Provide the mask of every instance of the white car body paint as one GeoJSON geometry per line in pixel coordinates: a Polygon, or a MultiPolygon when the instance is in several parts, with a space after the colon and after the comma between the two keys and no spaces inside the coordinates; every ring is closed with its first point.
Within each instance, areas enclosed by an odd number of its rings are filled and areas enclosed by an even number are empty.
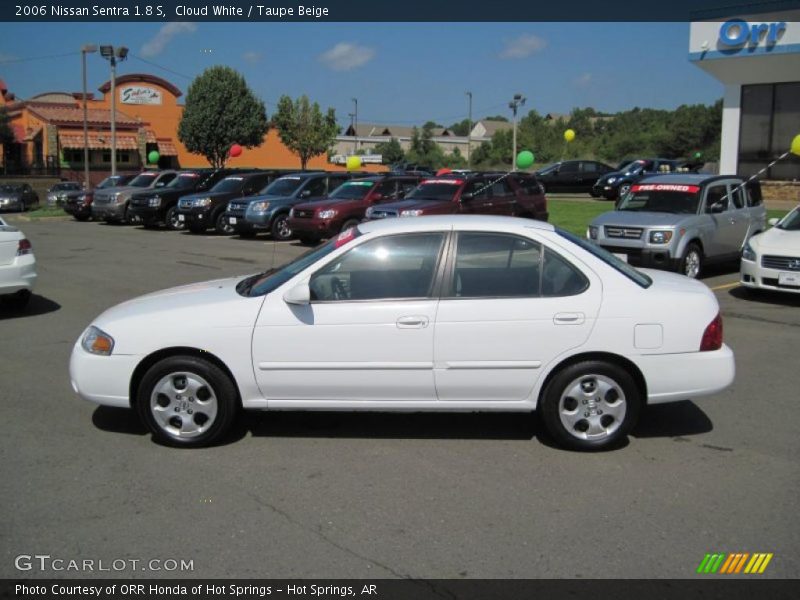
{"type": "Polygon", "coordinates": [[[647,403],[674,401],[715,393],[732,384],[735,372],[733,352],[724,344],[719,350],[698,352],[704,331],[719,312],[718,300],[703,283],[672,273],[644,270],[654,283],[644,289],[605,262],[556,233],[551,225],[523,219],[483,216],[446,216],[377,221],[359,225],[360,234],[263,297],[243,298],[234,289],[239,278],[200,283],[154,293],[121,304],[103,313],[92,323],[116,340],[111,357],[88,354],[77,340],[69,363],[73,387],[83,398],[103,405],[130,406],[128,394],[134,369],[147,356],[167,348],[191,348],[211,353],[226,365],[235,379],[245,409],[529,411],[535,408],[546,379],[565,359],[584,353],[614,354],[631,362],[641,371],[648,389],[647,403]],[[283,295],[340,255],[378,236],[426,231],[449,232],[453,230],[506,233],[534,240],[565,258],[589,280],[589,287],[579,295],[553,298],[429,299],[332,302],[288,305],[283,295]],[[642,325],[650,334],[643,337],[635,332],[642,325]],[[661,339],[651,334],[656,325],[661,339]]]}
{"type": "MultiPolygon", "coordinates": [[[[755,254],[755,260],[742,259],[740,270],[740,283],[748,288],[770,290],[792,293],[800,293],[800,230],[788,230],[775,227],[750,238],[749,244],[755,254]],[[774,257],[766,262],[766,267],[763,260],[764,256],[774,257]],[[787,280],[792,280],[791,284],[787,285],[787,280]],[[783,277],[785,282],[780,282],[783,277]]],[[[800,212],[800,205],[783,218],[787,220],[795,213],[800,212]]]]}
{"type": "Polygon", "coordinates": [[[24,290],[32,290],[37,279],[36,262],[33,250],[24,255],[18,255],[19,242],[25,238],[25,234],[17,228],[9,225],[0,217],[0,295],[12,294],[24,290]]]}

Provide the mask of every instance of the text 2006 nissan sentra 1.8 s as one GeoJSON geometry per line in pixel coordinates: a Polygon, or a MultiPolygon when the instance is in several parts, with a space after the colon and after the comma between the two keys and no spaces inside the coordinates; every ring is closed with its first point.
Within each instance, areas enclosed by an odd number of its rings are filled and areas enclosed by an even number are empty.
{"type": "Polygon", "coordinates": [[[433,216],[416,219],[394,219],[360,224],[283,266],[255,275],[183,286],[135,298],[101,314],[74,344],[70,367],[72,386],[83,398],[100,404],[135,408],[158,440],[177,446],[205,446],[224,436],[239,409],[435,411],[539,411],[549,433],[563,446],[587,451],[615,444],[631,430],[643,406],[712,394],[730,386],[734,377],[734,353],[723,343],[718,301],[705,284],[677,274],[635,269],[595,245],[545,223],[523,219],[482,216],[433,216]]]}

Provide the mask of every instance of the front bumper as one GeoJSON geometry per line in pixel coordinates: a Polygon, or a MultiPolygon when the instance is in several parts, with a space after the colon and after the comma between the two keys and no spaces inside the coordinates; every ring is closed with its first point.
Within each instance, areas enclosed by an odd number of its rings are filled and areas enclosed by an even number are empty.
{"type": "Polygon", "coordinates": [[[270,230],[275,213],[271,212],[262,213],[248,212],[242,220],[249,226],[251,230],[270,230]]]}
{"type": "Polygon", "coordinates": [[[16,199],[0,201],[0,211],[10,210],[11,211],[19,211],[22,209],[22,205],[21,200],[16,199]]]}
{"type": "Polygon", "coordinates": [[[35,257],[30,254],[17,257],[12,263],[0,266],[0,295],[12,294],[22,290],[32,290],[35,284],[37,278],[35,257]]]}
{"type": "Polygon", "coordinates": [[[301,218],[293,217],[288,219],[288,226],[294,233],[311,234],[321,237],[330,237],[337,234],[342,224],[331,219],[327,220],[312,218],[301,218]]]}
{"type": "Polygon", "coordinates": [[[178,217],[179,221],[190,227],[200,226],[209,227],[214,224],[210,222],[210,217],[211,211],[207,208],[191,208],[187,209],[178,209],[178,217]]]}
{"type": "Polygon", "coordinates": [[[80,347],[80,339],[76,342],[71,355],[69,369],[71,384],[74,391],[85,400],[102,405],[127,408],[131,407],[129,395],[131,378],[134,370],[142,357],[132,355],[123,355],[99,356],[88,353],[80,347]]]}
{"type": "Polygon", "coordinates": [[[606,250],[614,254],[621,255],[625,255],[629,264],[636,267],[651,268],[666,270],[677,270],[680,260],[672,256],[668,247],[661,248],[617,246],[606,244],[604,240],[598,244],[606,250]]]}
{"type": "Polygon", "coordinates": [[[800,280],[800,272],[794,271],[784,271],[763,267],[760,264],[761,257],[757,256],[757,262],[745,260],[741,260],[740,275],[740,284],[748,288],[778,291],[791,293],[800,294],[800,285],[794,285],[786,281],[781,284],[781,273],[788,273],[798,280],[800,280]]]}
{"type": "Polygon", "coordinates": [[[67,203],[63,209],[66,213],[76,216],[91,216],[93,213],[92,208],[92,204],[76,203],[67,203]]]}
{"type": "Polygon", "coordinates": [[[161,222],[163,220],[160,207],[138,206],[130,204],[128,210],[129,215],[141,220],[142,222],[147,223],[161,222]]]}
{"type": "Polygon", "coordinates": [[[618,195],[618,187],[612,185],[606,184],[594,184],[590,192],[594,197],[598,197],[602,196],[608,199],[615,199],[618,195]]]}
{"type": "Polygon", "coordinates": [[[109,221],[122,221],[125,217],[125,212],[127,207],[126,203],[116,204],[117,203],[101,204],[94,202],[91,206],[91,213],[94,218],[109,221]]]}

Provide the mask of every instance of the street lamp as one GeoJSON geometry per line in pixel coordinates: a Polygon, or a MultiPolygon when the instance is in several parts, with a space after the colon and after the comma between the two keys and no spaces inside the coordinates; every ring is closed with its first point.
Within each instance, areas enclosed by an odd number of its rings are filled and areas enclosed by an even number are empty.
{"type": "Polygon", "coordinates": [[[519,106],[524,106],[526,98],[521,95],[522,94],[516,93],[509,104],[509,108],[511,108],[513,113],[513,133],[512,162],[512,172],[515,168],[517,151],[517,110],[519,106]]]}
{"type": "Polygon", "coordinates": [[[354,114],[353,112],[354,118],[354,141],[355,155],[358,151],[358,135],[357,131],[358,121],[358,103],[357,98],[351,98],[354,103],[354,114]]]}
{"type": "Polygon", "coordinates": [[[116,176],[116,64],[118,60],[123,61],[127,58],[128,48],[123,46],[115,48],[111,45],[101,45],[100,50],[101,56],[110,61],[111,71],[111,93],[112,97],[111,112],[111,175],[116,176]]]}
{"type": "Polygon", "coordinates": [[[84,186],[87,191],[90,189],[89,176],[89,162],[88,131],[87,84],[86,53],[95,53],[97,50],[97,46],[92,44],[87,44],[82,46],[81,50],[82,62],[83,105],[83,122],[84,144],[84,186]]]}
{"type": "Polygon", "coordinates": [[[468,91],[464,93],[469,97],[468,122],[468,128],[467,151],[467,159],[468,167],[471,167],[471,140],[472,118],[472,91],[468,91]]]}

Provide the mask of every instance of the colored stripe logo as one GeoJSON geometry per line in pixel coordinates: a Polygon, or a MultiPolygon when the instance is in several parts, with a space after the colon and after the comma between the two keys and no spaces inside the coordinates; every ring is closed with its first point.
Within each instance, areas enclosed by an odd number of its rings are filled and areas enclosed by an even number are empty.
{"type": "Polygon", "coordinates": [[[696,572],[699,574],[762,574],[766,569],[773,556],[773,553],[750,553],[743,552],[739,553],[707,553],[699,565],[696,572]]]}

